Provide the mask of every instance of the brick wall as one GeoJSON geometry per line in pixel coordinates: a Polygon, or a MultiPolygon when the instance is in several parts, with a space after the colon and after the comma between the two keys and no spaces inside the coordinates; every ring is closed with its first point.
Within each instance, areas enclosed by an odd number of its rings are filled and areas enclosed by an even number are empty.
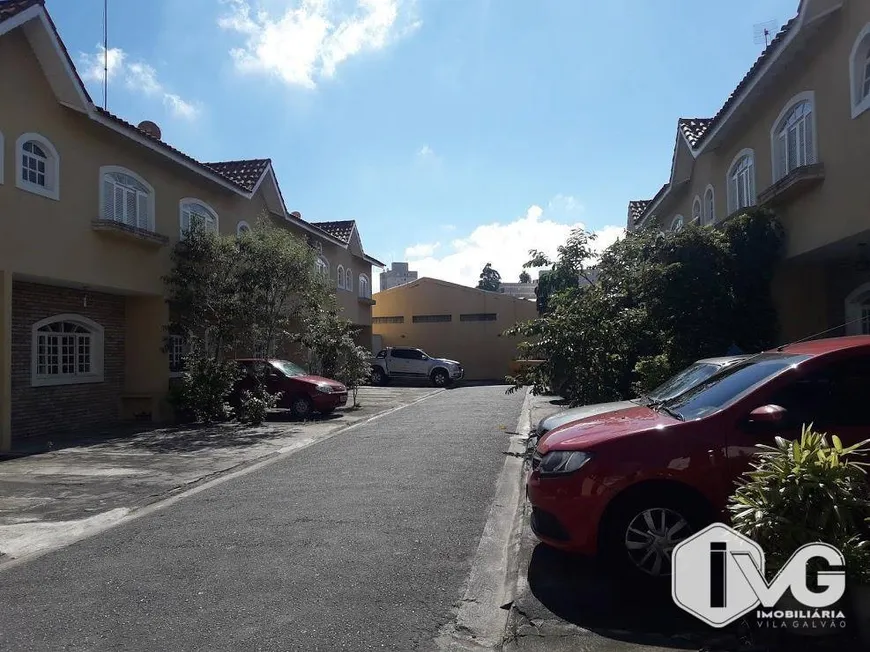
{"type": "Polygon", "coordinates": [[[117,421],[119,417],[119,402],[124,386],[125,297],[17,281],[13,283],[12,302],[12,436],[17,439],[68,432],[117,421]],[[32,361],[32,325],[40,320],[63,313],[77,314],[95,321],[104,328],[104,382],[67,385],[31,387],[32,361]],[[82,304],[87,295],[87,308],[82,304]]]}

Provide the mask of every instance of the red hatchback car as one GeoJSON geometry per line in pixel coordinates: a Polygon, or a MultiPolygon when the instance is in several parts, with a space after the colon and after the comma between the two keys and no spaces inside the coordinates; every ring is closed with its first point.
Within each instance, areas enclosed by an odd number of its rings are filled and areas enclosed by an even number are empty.
{"type": "Polygon", "coordinates": [[[345,385],[335,380],[310,374],[301,367],[289,361],[274,359],[265,360],[257,359],[237,359],[247,374],[235,385],[232,398],[238,397],[242,391],[252,389],[258,381],[257,375],[264,378],[267,390],[271,393],[282,392],[278,407],[289,409],[294,417],[303,419],[315,412],[325,415],[332,413],[337,407],[346,405],[348,398],[348,391],[345,385]]]}
{"type": "Polygon", "coordinates": [[[601,554],[620,567],[655,577],[669,577],[671,552],[678,543],[711,521],[727,521],[726,500],[733,491],[736,479],[747,470],[758,443],[772,443],[774,436],[796,439],[803,424],[813,423],[816,430],[839,435],[846,445],[870,439],[870,335],[826,339],[786,346],[751,357],[726,368],[681,395],[650,407],[638,406],[588,418],[550,431],[537,444],[526,489],[533,508],[530,525],[540,540],[555,547],[585,554],[601,554]]]}

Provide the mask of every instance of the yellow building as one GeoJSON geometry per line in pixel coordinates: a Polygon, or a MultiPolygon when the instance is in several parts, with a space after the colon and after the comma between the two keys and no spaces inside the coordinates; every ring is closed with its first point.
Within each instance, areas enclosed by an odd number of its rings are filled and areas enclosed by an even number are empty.
{"type": "Polygon", "coordinates": [[[430,278],[422,278],[376,294],[372,320],[375,338],[383,347],[394,346],[418,347],[433,356],[456,360],[463,365],[468,380],[502,380],[511,373],[512,363],[516,356],[517,339],[503,336],[504,331],[517,323],[537,318],[536,303],[504,294],[485,291],[430,278]]]}
{"type": "Polygon", "coordinates": [[[796,15],[781,30],[712,118],[679,118],[669,180],[652,199],[629,202],[627,229],[651,228],[674,231],[691,222],[714,227],[750,206],[771,207],[784,225],[787,237],[785,258],[772,285],[784,341],[794,341],[831,328],[833,334],[870,334],[870,184],[866,181],[870,163],[870,3],[866,0],[801,0],[796,15]]]}
{"type": "Polygon", "coordinates": [[[333,278],[345,316],[370,335],[372,265],[384,266],[364,253],[355,222],[308,223],[286,207],[269,159],[202,163],[164,143],[157,125],[147,121],[134,126],[96,106],[89,96],[44,6],[37,0],[14,0],[0,3],[0,201],[0,451],[10,448],[11,440],[110,422],[134,415],[160,419],[166,415],[164,400],[172,369],[180,356],[180,342],[164,352],[164,330],[168,317],[162,278],[169,270],[171,248],[194,218],[219,233],[235,234],[253,225],[261,216],[303,237],[320,252],[319,267],[333,278]]]}

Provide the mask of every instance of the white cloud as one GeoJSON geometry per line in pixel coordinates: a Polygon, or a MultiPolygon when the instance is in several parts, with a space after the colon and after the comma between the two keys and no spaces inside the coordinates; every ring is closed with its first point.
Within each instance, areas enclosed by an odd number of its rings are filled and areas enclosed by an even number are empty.
{"type": "Polygon", "coordinates": [[[583,211],[583,206],[574,196],[561,194],[557,194],[548,204],[548,210],[553,212],[564,213],[578,213],[583,211]]]}
{"type": "Polygon", "coordinates": [[[111,81],[123,67],[126,54],[121,48],[109,48],[108,52],[102,45],[98,45],[95,53],[91,54],[83,53],[79,54],[82,67],[81,74],[83,80],[103,83],[104,75],[111,81]]]}
{"type": "MultiPolygon", "coordinates": [[[[149,97],[160,98],[171,114],[176,117],[192,120],[200,115],[200,107],[196,104],[185,100],[177,94],[169,92],[158,79],[156,69],[148,63],[141,61],[128,62],[128,55],[121,48],[109,48],[108,53],[108,62],[107,77],[110,82],[115,78],[122,78],[126,88],[149,97]]],[[[82,77],[86,80],[102,83],[104,78],[104,57],[106,50],[99,44],[94,54],[81,53],[79,58],[83,69],[82,77]]]]}
{"type": "Polygon", "coordinates": [[[429,145],[424,145],[417,151],[417,156],[420,158],[431,158],[435,156],[434,152],[429,145]]]}
{"type": "Polygon", "coordinates": [[[246,73],[265,73],[275,75],[285,83],[310,88],[315,88],[319,79],[333,77],[339,65],[354,56],[367,52],[382,50],[391,43],[419,28],[420,22],[413,19],[413,0],[293,0],[287,3],[283,13],[276,16],[265,10],[254,13],[248,0],[224,0],[229,7],[228,13],[218,19],[218,25],[225,30],[236,32],[245,38],[244,46],[229,50],[237,70],[246,73]]]}
{"type": "Polygon", "coordinates": [[[429,244],[419,244],[406,248],[405,253],[405,259],[424,258],[433,255],[436,250],[440,247],[440,242],[429,244]]]}
{"type": "MultiPolygon", "coordinates": [[[[418,271],[420,277],[427,276],[471,286],[476,285],[482,268],[488,261],[499,272],[505,282],[517,282],[522,266],[529,258],[529,249],[538,249],[555,258],[557,247],[565,243],[572,229],[585,226],[582,222],[569,223],[556,221],[541,206],[531,205],[524,215],[508,223],[495,223],[479,226],[465,237],[454,239],[449,245],[450,251],[441,256],[434,255],[441,243],[415,245],[405,251],[411,269],[418,271]]],[[[594,243],[594,249],[599,253],[624,233],[623,227],[607,225],[596,232],[598,238],[594,243]]],[[[537,270],[528,270],[533,277],[537,276],[537,270]]]]}

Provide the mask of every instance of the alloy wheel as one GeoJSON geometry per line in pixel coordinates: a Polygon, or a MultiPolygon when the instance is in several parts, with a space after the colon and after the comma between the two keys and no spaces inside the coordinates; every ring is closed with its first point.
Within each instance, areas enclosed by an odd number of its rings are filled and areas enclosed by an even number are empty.
{"type": "Polygon", "coordinates": [[[686,518],[674,510],[656,507],[643,510],[632,519],[626,530],[624,543],[628,556],[637,568],[648,575],[655,577],[663,577],[671,575],[671,558],[674,547],[692,534],[692,529],[686,518]]]}
{"type": "Polygon", "coordinates": [[[309,413],[310,409],[309,402],[304,398],[301,397],[294,400],[292,407],[292,411],[297,417],[302,418],[307,417],[309,413]]]}

